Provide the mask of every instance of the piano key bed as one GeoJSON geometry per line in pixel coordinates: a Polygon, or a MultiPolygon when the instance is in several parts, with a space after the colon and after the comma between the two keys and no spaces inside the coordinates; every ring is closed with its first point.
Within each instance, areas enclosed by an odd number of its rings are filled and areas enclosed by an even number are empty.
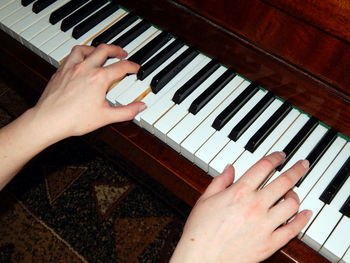
{"type": "MultiPolygon", "coordinates": [[[[134,118],[134,123],[145,129],[185,157],[213,177],[218,175],[228,163],[234,164],[236,171],[236,181],[251,165],[264,156],[275,151],[285,151],[287,160],[264,184],[269,183],[299,159],[309,159],[311,168],[294,189],[300,197],[302,209],[313,209],[313,218],[298,236],[301,240],[333,262],[350,262],[350,143],[348,138],[269,92],[213,59],[188,46],[180,40],[113,2],[88,0],[2,0],[0,4],[0,28],[51,64],[58,67],[74,45],[91,45],[96,46],[101,43],[111,43],[123,47],[128,53],[128,59],[141,65],[138,75],[129,75],[112,87],[106,96],[107,101],[113,106],[125,105],[136,100],[144,101],[149,108],[134,118]]],[[[108,59],[106,65],[116,62],[116,59],[108,59]]]]}

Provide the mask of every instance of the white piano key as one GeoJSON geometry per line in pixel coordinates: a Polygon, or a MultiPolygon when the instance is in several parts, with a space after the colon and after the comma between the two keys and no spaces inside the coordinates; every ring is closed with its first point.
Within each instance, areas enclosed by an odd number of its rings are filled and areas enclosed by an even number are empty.
{"type": "Polygon", "coordinates": [[[154,123],[154,134],[163,141],[166,142],[166,134],[182,119],[188,114],[188,110],[192,102],[214,82],[218,78],[225,72],[226,68],[224,67],[219,67],[215,72],[198,87],[183,101],[179,104],[177,104],[170,110],[164,115],[154,123]]]}
{"type": "Polygon", "coordinates": [[[349,263],[350,261],[350,246],[347,251],[343,257],[339,262],[340,263],[349,263]]]}
{"type": "Polygon", "coordinates": [[[37,14],[32,12],[25,17],[25,18],[18,22],[13,26],[13,30],[17,32],[20,36],[23,44],[30,48],[32,44],[28,45],[30,42],[30,40],[39,34],[44,30],[53,25],[49,21],[50,14],[55,10],[63,5],[70,0],[61,0],[56,2],[55,2],[37,14]]]}
{"type": "MultiPolygon", "coordinates": [[[[330,234],[337,224],[340,219],[341,219],[342,215],[339,211],[341,207],[345,202],[349,195],[350,185],[350,176],[336,195],[330,204],[325,204],[322,209],[319,213],[306,232],[302,239],[305,242],[311,247],[316,250],[320,249],[327,239],[330,234]]],[[[348,240],[350,240],[349,237],[348,235],[348,240]]]]}
{"type": "MultiPolygon", "coordinates": [[[[140,48],[138,47],[142,46],[154,37],[155,35],[160,33],[160,31],[156,28],[152,26],[127,45],[123,48],[128,54],[133,53],[134,50],[140,48]]],[[[108,60],[108,64],[111,63],[117,62],[120,60],[116,58],[115,58],[108,60]]]]}
{"type": "Polygon", "coordinates": [[[0,25],[2,30],[6,32],[8,32],[7,26],[3,25],[3,21],[9,16],[16,12],[16,11],[24,6],[21,5],[21,1],[17,1],[19,0],[9,3],[5,8],[0,9],[0,25]]]}
{"type": "MultiPolygon", "coordinates": [[[[42,46],[48,42],[50,43],[51,39],[53,38],[57,41],[55,37],[56,35],[60,35],[61,30],[60,29],[60,23],[56,23],[58,24],[48,26],[42,31],[30,40],[31,43],[33,47],[32,50],[46,60],[49,61],[48,56],[48,52],[45,51],[42,47],[42,46]]],[[[66,33],[70,32],[69,33],[71,34],[72,30],[71,30],[66,33]]]]}
{"type": "MultiPolygon", "coordinates": [[[[50,60],[53,65],[58,66],[61,62],[70,52],[72,48],[76,45],[89,45],[94,38],[113,24],[124,16],[126,11],[119,8],[117,11],[102,21],[78,39],[77,40],[73,38],[70,39],[58,46],[53,50],[51,50],[49,56],[50,56],[50,60]]],[[[49,46],[48,49],[52,49],[49,46]]]]}
{"type": "MultiPolygon", "coordinates": [[[[219,131],[215,132],[213,136],[195,153],[195,164],[200,167],[205,171],[209,171],[209,164],[214,157],[225,147],[230,140],[228,136],[231,131],[234,127],[258,102],[265,94],[265,91],[260,90],[231,118],[231,120],[219,131]]],[[[225,162],[224,167],[229,163],[223,160],[225,162]]],[[[221,167],[219,171],[221,174],[221,167]]],[[[214,164],[218,161],[215,161],[214,163],[214,164]]]]}
{"type": "MultiPolygon", "coordinates": [[[[110,44],[115,40],[121,36],[125,33],[129,31],[129,30],[143,20],[140,18],[139,18],[123,30],[118,34],[115,36],[109,41],[106,43],[110,44]]],[[[106,61],[105,66],[107,66],[111,64],[119,61],[119,59],[115,58],[111,58],[106,61]]],[[[118,20],[114,21],[113,24],[114,24],[123,18],[127,13],[122,14],[124,15],[119,16],[118,20]]],[[[92,38],[91,42],[94,40],[92,38]]],[[[127,50],[128,54],[129,56],[129,52],[127,50]]],[[[86,43],[89,44],[91,44],[90,43],[86,43]]],[[[96,36],[98,36],[97,34],[96,36]]],[[[125,48],[124,49],[125,51],[125,48]]]]}
{"type": "Polygon", "coordinates": [[[0,3],[0,9],[6,8],[9,4],[17,0],[2,0],[0,3]]]}
{"type": "MultiPolygon", "coordinates": [[[[148,34],[142,37],[138,37],[133,41],[123,48],[128,54],[126,58],[127,59],[135,53],[152,40],[161,33],[161,31],[156,29],[153,27],[150,29],[155,31],[154,32],[154,33],[150,35],[148,34]]],[[[111,58],[106,61],[105,66],[107,66],[113,63],[120,61],[120,59],[115,58],[111,58]]]]}
{"type": "Polygon", "coordinates": [[[294,122],[301,113],[293,108],[285,117],[270,134],[258,148],[252,153],[249,151],[245,150],[243,154],[237,159],[233,165],[237,174],[243,174],[253,165],[260,159],[266,155],[269,150],[278,140],[286,131],[287,129],[291,127],[294,122]]]}
{"type": "Polygon", "coordinates": [[[151,27],[141,34],[134,40],[124,47],[124,50],[130,53],[139,46],[141,45],[150,38],[152,38],[155,33],[159,32],[159,30],[155,27],[151,26],[151,27]]]}
{"type": "MultiPolygon", "coordinates": [[[[110,105],[114,106],[118,106],[116,104],[116,98],[126,91],[127,90],[133,85],[136,84],[137,80],[137,78],[135,74],[127,76],[123,79],[123,80],[118,83],[114,84],[109,91],[106,96],[106,98],[110,105]]],[[[172,39],[167,43],[152,56],[151,57],[150,59],[161,51],[171,43],[175,40],[173,39],[172,39]]]]}
{"type": "MultiPolygon", "coordinates": [[[[85,42],[89,40],[93,36],[93,32],[94,28],[99,27],[100,29],[109,24],[122,14],[124,14],[123,10],[119,9],[104,20],[102,21],[92,29],[87,32],[82,36],[77,39],[76,39],[72,37],[72,33],[75,27],[72,28],[66,32],[61,31],[56,35],[43,44],[40,48],[44,54],[49,54],[59,47],[65,43],[71,41],[69,40],[75,41],[77,46],[78,45],[85,44],[85,42]]],[[[99,8],[88,16],[86,19],[88,18],[109,4],[108,1],[107,3],[99,8]]],[[[52,60],[53,59],[49,56],[50,60],[52,60]]],[[[53,60],[52,63],[54,62],[53,60]]]]}
{"type": "MultiPolygon", "coordinates": [[[[206,58],[194,69],[190,72],[183,78],[169,91],[160,99],[155,102],[151,105],[148,105],[148,109],[140,114],[140,125],[147,130],[153,134],[153,126],[156,121],[169,110],[175,105],[172,99],[176,91],[181,87],[199,71],[205,66],[209,59],[208,57],[204,57],[206,58]]],[[[143,102],[147,103],[148,99],[143,102]]]]}
{"type": "MultiPolygon", "coordinates": [[[[209,163],[209,174],[213,173],[215,177],[219,171],[220,173],[224,167],[216,167],[217,163],[226,163],[225,166],[229,163],[232,164],[242,155],[245,150],[244,147],[250,139],[255,133],[268,119],[278,108],[281,104],[280,100],[275,99],[249,127],[236,142],[231,140],[221,151],[213,160],[213,161],[209,163]],[[231,151],[232,148],[235,151],[231,151]]],[[[240,170],[239,172],[235,171],[235,181],[239,179],[243,174],[240,170]]]]}
{"type": "Polygon", "coordinates": [[[327,168],[332,162],[344,146],[346,142],[346,140],[340,137],[337,137],[337,138],[332,144],[329,148],[320,159],[307,176],[299,187],[294,187],[294,191],[298,194],[300,200],[303,200],[309,192],[317,182],[327,168]]]}
{"type": "Polygon", "coordinates": [[[244,81],[241,85],[222,102],[195,130],[181,143],[180,148],[181,154],[193,162],[195,157],[194,155],[199,148],[217,131],[212,126],[212,125],[216,117],[239,95],[249,86],[250,82],[244,81]]]}
{"type": "Polygon", "coordinates": [[[304,142],[291,158],[283,168],[281,171],[276,172],[271,176],[267,182],[267,184],[271,182],[288,169],[298,161],[306,158],[308,155],[317,144],[318,142],[327,131],[327,128],[326,128],[320,124],[317,125],[317,126],[304,142]]]}
{"type": "Polygon", "coordinates": [[[292,125],[291,128],[288,129],[277,142],[269,151],[267,154],[267,155],[273,153],[271,152],[281,151],[284,149],[293,138],[300,130],[303,126],[309,119],[309,117],[305,114],[301,114],[292,125]]]}
{"type": "MultiPolygon", "coordinates": [[[[322,248],[321,247],[320,253],[324,256],[329,260],[333,262],[340,260],[346,252],[346,251],[350,245],[350,218],[343,216],[339,223],[326,242],[322,248]]],[[[348,192],[350,192],[350,188],[349,187],[348,192]]]]}
{"type": "Polygon", "coordinates": [[[138,80],[132,87],[126,90],[117,97],[115,101],[116,105],[126,105],[132,102],[142,94],[146,92],[150,87],[151,82],[154,76],[157,74],[174,60],[189,47],[185,45],[181,48],[166,61],[163,63],[148,76],[143,80],[142,81],[138,80]]]}
{"type": "MultiPolygon", "coordinates": [[[[174,90],[173,94],[177,89],[180,85],[179,82],[184,78],[191,72],[196,68],[200,67],[205,63],[209,62],[209,58],[201,54],[199,54],[187,65],[170,81],[156,94],[155,95],[152,91],[144,97],[141,101],[145,103],[148,107],[152,106],[157,100],[164,100],[164,98],[163,98],[170,90],[174,90]]],[[[141,113],[134,118],[134,122],[140,125],[141,115],[141,113]]]]}
{"type": "MultiPolygon", "coordinates": [[[[331,164],[323,174],[316,184],[302,201],[299,210],[310,209],[313,211],[313,214],[307,225],[301,230],[299,237],[303,237],[306,231],[314,220],[324,204],[319,198],[322,193],[327,186],[333,178],[341,168],[344,163],[345,163],[349,156],[350,148],[350,143],[347,143],[339,153],[336,157],[331,164]]],[[[306,237],[301,240],[308,241],[306,237]]]]}
{"type": "Polygon", "coordinates": [[[180,145],[183,141],[197,126],[201,124],[203,120],[223,102],[231,93],[235,91],[244,80],[241,76],[236,75],[218,94],[209,101],[205,107],[203,107],[195,116],[191,113],[187,114],[185,118],[183,119],[171,129],[167,136],[166,140],[168,145],[179,152],[180,150],[180,145]]]}
{"type": "Polygon", "coordinates": [[[31,4],[25,7],[23,6],[15,11],[15,12],[1,21],[2,25],[7,28],[6,31],[13,37],[18,40],[20,39],[18,35],[14,29],[13,30],[13,25],[17,23],[19,21],[24,19],[28,14],[32,13],[33,2],[31,4]]]}
{"type": "MultiPolygon", "coordinates": [[[[51,5],[45,9],[37,14],[33,12],[32,11],[33,2],[30,6],[32,7],[27,11],[26,15],[16,22],[12,27],[13,31],[17,32],[17,34],[19,34],[28,28],[41,19],[46,16],[48,16],[47,21],[47,26],[51,25],[49,22],[49,16],[51,12],[48,11],[54,11],[56,6],[65,4],[61,1],[56,1],[58,2],[53,3],[53,5],[56,4],[53,9],[51,5]]],[[[26,8],[29,7],[28,5],[26,8]]]]}

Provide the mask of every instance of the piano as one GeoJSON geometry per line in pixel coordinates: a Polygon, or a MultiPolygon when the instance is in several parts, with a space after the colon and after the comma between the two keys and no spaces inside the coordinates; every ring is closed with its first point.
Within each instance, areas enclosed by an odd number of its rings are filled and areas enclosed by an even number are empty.
{"type": "MultiPolygon", "coordinates": [[[[113,84],[105,97],[111,105],[122,105],[135,100],[143,100],[150,106],[132,122],[114,124],[94,132],[92,136],[102,151],[113,156],[115,151],[144,171],[163,186],[189,205],[193,205],[213,177],[220,173],[227,163],[233,163],[239,176],[258,159],[274,150],[285,150],[289,160],[267,180],[266,185],[298,159],[309,158],[311,169],[295,188],[302,201],[301,207],[314,210],[314,217],[298,237],[272,256],[266,262],[350,262],[350,104],[350,61],[349,44],[350,4],[345,1],[326,1],[256,0],[217,1],[205,0],[170,0],[148,1],[121,0],[117,2],[104,0],[2,0],[0,4],[1,52],[2,65],[20,79],[26,80],[26,86],[20,89],[34,102],[55,70],[74,45],[79,44],[96,45],[103,42],[119,44],[129,52],[129,59],[141,63],[140,74],[125,77],[121,82],[113,84]]],[[[111,58],[107,63],[116,61],[111,58]]]]}

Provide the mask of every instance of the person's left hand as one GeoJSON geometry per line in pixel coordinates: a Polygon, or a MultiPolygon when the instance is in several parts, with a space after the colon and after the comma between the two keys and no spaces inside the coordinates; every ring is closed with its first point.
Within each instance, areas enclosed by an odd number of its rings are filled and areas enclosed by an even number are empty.
{"type": "Polygon", "coordinates": [[[56,136],[55,140],[59,140],[71,136],[83,135],[105,125],[115,122],[130,120],[146,107],[142,102],[135,102],[125,106],[117,107],[111,107],[105,99],[106,93],[111,84],[121,79],[128,73],[135,73],[139,70],[139,65],[123,59],[128,55],[122,48],[113,45],[101,44],[97,48],[89,46],[78,46],[74,47],[71,53],[57,71],[52,77],[36,106],[32,110],[36,119],[45,122],[44,127],[48,129],[45,131],[51,133],[56,136]],[[121,59],[119,62],[103,67],[104,64],[108,57],[115,57],[121,59]]]}

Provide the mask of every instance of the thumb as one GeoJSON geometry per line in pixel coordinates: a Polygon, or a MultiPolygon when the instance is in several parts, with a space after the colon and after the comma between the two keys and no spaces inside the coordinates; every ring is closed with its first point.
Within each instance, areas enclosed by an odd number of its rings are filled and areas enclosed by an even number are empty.
{"type": "Polygon", "coordinates": [[[131,120],[139,113],[146,109],[146,104],[142,102],[133,102],[129,104],[124,106],[113,107],[109,107],[108,113],[110,118],[110,122],[119,122],[131,120]]]}
{"type": "Polygon", "coordinates": [[[224,190],[231,185],[232,185],[234,178],[234,169],[232,165],[227,165],[222,174],[214,178],[203,194],[200,198],[201,199],[205,199],[220,192],[224,190]]]}

